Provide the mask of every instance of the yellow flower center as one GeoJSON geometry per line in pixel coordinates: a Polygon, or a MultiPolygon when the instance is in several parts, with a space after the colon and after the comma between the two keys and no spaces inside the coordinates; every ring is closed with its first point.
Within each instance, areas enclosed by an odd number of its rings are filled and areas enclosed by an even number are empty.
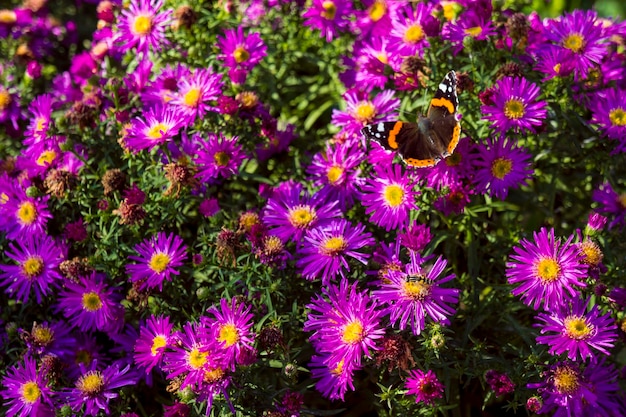
{"type": "Polygon", "coordinates": [[[149,268],[158,273],[162,273],[168,266],[171,260],[170,255],[163,253],[155,253],[151,258],[149,262],[149,268]]]}
{"type": "Polygon", "coordinates": [[[338,166],[333,166],[328,170],[327,174],[327,178],[330,184],[334,185],[340,180],[342,176],[344,171],[342,167],[338,166]]]}
{"type": "Polygon", "coordinates": [[[447,158],[445,158],[445,163],[449,166],[459,166],[462,161],[462,156],[460,152],[455,152],[447,158]]]}
{"type": "Polygon", "coordinates": [[[0,194],[0,204],[4,205],[5,204],[9,201],[10,197],[9,199],[9,195],[3,192],[1,193],[0,194]]]}
{"type": "Polygon", "coordinates": [[[234,50],[233,55],[234,58],[237,63],[241,63],[246,61],[250,58],[250,54],[243,46],[239,46],[234,50]]]}
{"type": "Polygon", "coordinates": [[[357,120],[358,121],[365,124],[369,123],[372,120],[376,113],[374,105],[371,102],[365,101],[358,104],[354,115],[357,120]]]}
{"type": "Polygon", "coordinates": [[[239,341],[240,337],[238,330],[234,324],[226,324],[221,326],[217,340],[224,343],[224,347],[229,347],[235,344],[239,341]]]}
{"type": "Polygon", "coordinates": [[[37,218],[37,211],[35,205],[29,201],[24,201],[19,207],[17,211],[17,216],[22,224],[29,225],[33,223],[37,218]]]}
{"type": "Polygon", "coordinates": [[[404,35],[404,40],[406,43],[410,43],[414,44],[417,43],[425,37],[424,31],[421,25],[417,24],[413,24],[413,25],[409,27],[406,31],[404,35]]]}
{"type": "Polygon", "coordinates": [[[554,385],[558,392],[562,394],[572,394],[576,392],[580,384],[579,381],[579,376],[575,369],[565,366],[556,368],[553,377],[554,385]]]}
{"type": "Polygon", "coordinates": [[[303,229],[309,226],[312,222],[316,220],[317,216],[313,208],[309,206],[300,205],[293,208],[289,211],[288,218],[292,226],[303,229]]]}
{"type": "Polygon", "coordinates": [[[34,339],[38,344],[43,346],[47,345],[54,340],[54,332],[49,327],[37,326],[33,330],[32,335],[34,339]]]}
{"type": "Polygon", "coordinates": [[[94,291],[83,294],[82,299],[82,304],[84,309],[90,312],[94,312],[100,310],[103,305],[100,296],[94,291]]]}
{"type": "Polygon", "coordinates": [[[194,369],[199,369],[203,367],[207,361],[208,352],[200,352],[197,348],[193,348],[188,354],[187,363],[194,369]]]}
{"type": "Polygon", "coordinates": [[[556,73],[554,74],[559,74],[561,70],[562,64],[560,63],[558,63],[553,66],[553,71],[556,73]]]}
{"type": "Polygon", "coordinates": [[[104,384],[104,380],[100,372],[95,370],[93,370],[88,372],[84,375],[79,378],[75,386],[83,393],[89,395],[94,395],[100,392],[104,384]]]}
{"type": "Polygon", "coordinates": [[[150,139],[161,139],[163,136],[165,132],[167,132],[168,128],[165,124],[161,123],[158,123],[152,127],[148,130],[147,135],[150,139]]]}
{"type": "Polygon", "coordinates": [[[82,349],[81,349],[76,352],[75,363],[78,364],[82,363],[83,364],[87,365],[91,363],[92,359],[92,357],[89,351],[82,349]]]}
{"type": "Polygon", "coordinates": [[[184,95],[183,100],[184,104],[189,107],[197,107],[199,103],[200,97],[200,90],[197,88],[192,88],[184,95]]]}
{"type": "Polygon", "coordinates": [[[512,162],[510,159],[502,158],[498,158],[493,161],[491,168],[491,172],[494,177],[498,179],[502,179],[509,174],[512,170],[512,162]]]}
{"type": "Polygon", "coordinates": [[[23,262],[22,267],[23,272],[28,278],[32,278],[38,276],[43,270],[44,264],[42,259],[38,256],[31,256],[23,262]]]}
{"type": "Polygon", "coordinates": [[[347,242],[343,236],[338,236],[336,237],[332,237],[325,239],[320,248],[321,253],[330,256],[334,256],[342,252],[347,248],[347,242]]]}
{"type": "Polygon", "coordinates": [[[216,164],[217,165],[221,167],[227,166],[230,160],[230,157],[228,153],[221,151],[214,153],[214,160],[216,164]]]}
{"type": "Polygon", "coordinates": [[[394,184],[390,185],[386,185],[383,191],[383,196],[388,206],[392,207],[396,207],[402,204],[404,200],[405,192],[402,187],[397,185],[394,184]]]}
{"type": "Polygon", "coordinates": [[[373,22],[376,22],[380,20],[386,13],[387,9],[385,3],[382,1],[376,0],[370,7],[368,11],[370,18],[373,22]]]}
{"type": "Polygon", "coordinates": [[[536,263],[535,268],[535,273],[537,277],[541,280],[543,284],[548,284],[553,282],[557,280],[560,276],[561,268],[558,262],[551,258],[542,258],[536,263]]]}
{"type": "Polygon", "coordinates": [[[32,404],[36,402],[39,398],[41,394],[39,387],[36,382],[32,381],[28,381],[21,386],[21,397],[24,402],[32,404]]]}
{"type": "Polygon", "coordinates": [[[53,150],[46,150],[41,153],[36,162],[39,166],[43,166],[51,164],[56,158],[57,157],[57,153],[53,150]]]}
{"type": "Polygon", "coordinates": [[[626,209],[626,193],[623,193],[618,196],[618,202],[621,206],[621,207],[626,209]]]}
{"type": "Polygon", "coordinates": [[[342,341],[348,344],[353,344],[358,343],[363,340],[364,334],[364,329],[362,323],[358,321],[353,321],[345,326],[343,330],[342,341]]]}
{"type": "Polygon", "coordinates": [[[334,2],[332,1],[325,1],[322,3],[322,7],[324,10],[321,14],[321,16],[328,20],[332,20],[334,19],[336,14],[337,8],[334,2]]]}
{"type": "Polygon", "coordinates": [[[281,239],[276,236],[268,236],[270,237],[266,237],[263,243],[264,247],[264,252],[271,254],[275,254],[279,253],[283,250],[284,246],[283,241],[282,243],[281,239]]]}
{"type": "Polygon", "coordinates": [[[617,107],[619,108],[612,109],[609,113],[609,118],[613,126],[625,126],[626,124],[626,112],[624,109],[617,107]]]}
{"type": "Polygon", "coordinates": [[[465,34],[475,38],[479,36],[482,32],[483,31],[482,27],[478,26],[474,27],[465,29],[465,34]]]}
{"type": "Polygon", "coordinates": [[[0,111],[2,111],[8,107],[11,102],[11,97],[8,91],[1,89],[0,90],[0,111]]]}
{"type": "Polygon", "coordinates": [[[406,281],[403,284],[403,291],[406,296],[411,299],[415,301],[423,301],[430,295],[431,291],[431,284],[423,278],[417,278],[419,279],[406,281]]]}
{"type": "Polygon", "coordinates": [[[236,99],[240,102],[242,107],[245,108],[249,108],[247,109],[254,108],[258,103],[258,97],[255,92],[247,91],[243,91],[245,92],[238,93],[236,97],[236,99]]]}
{"type": "Polygon", "coordinates": [[[203,380],[208,383],[210,384],[216,382],[220,380],[224,377],[225,373],[223,369],[219,367],[211,369],[210,369],[205,372],[203,380]]]}
{"type": "Polygon", "coordinates": [[[386,65],[389,61],[388,60],[388,56],[386,53],[380,52],[376,57],[380,62],[386,65]]]}
{"type": "Polygon", "coordinates": [[[525,113],[525,105],[520,100],[516,99],[510,99],[505,103],[504,110],[505,115],[507,118],[516,120],[522,118],[525,113]]]}
{"type": "Polygon", "coordinates": [[[139,16],[135,18],[132,26],[132,30],[133,34],[137,35],[142,36],[149,34],[152,28],[152,18],[149,16],[139,16]]]}
{"type": "Polygon", "coordinates": [[[444,18],[448,21],[452,21],[456,16],[458,6],[456,2],[450,1],[442,1],[441,4],[442,5],[444,18]]]}
{"type": "Polygon", "coordinates": [[[40,117],[36,119],[35,128],[34,130],[37,132],[41,132],[44,128],[46,123],[46,119],[41,117],[40,117]]]}
{"type": "Polygon", "coordinates": [[[563,41],[563,47],[570,50],[575,53],[579,52],[583,49],[585,44],[584,39],[582,35],[578,33],[574,33],[567,36],[563,41]]]}
{"type": "Polygon", "coordinates": [[[334,369],[330,370],[330,372],[336,376],[340,376],[343,372],[344,359],[343,361],[343,358],[337,365],[334,369]]]}
{"type": "Polygon", "coordinates": [[[565,333],[569,338],[579,340],[583,340],[589,337],[594,332],[594,327],[589,325],[584,317],[580,317],[570,316],[565,319],[564,322],[565,333]]]}
{"type": "Polygon", "coordinates": [[[15,11],[6,9],[2,9],[1,11],[0,9],[0,23],[9,25],[15,23],[17,20],[17,15],[15,11]]]}
{"type": "Polygon", "coordinates": [[[590,265],[595,266],[599,265],[603,258],[603,254],[601,250],[596,243],[590,240],[584,240],[579,246],[579,252],[583,257],[583,263],[590,265]]]}
{"type": "Polygon", "coordinates": [[[158,335],[153,338],[152,348],[151,346],[151,352],[152,356],[155,356],[166,346],[167,342],[167,338],[162,335],[158,335]]]}
{"type": "Polygon", "coordinates": [[[260,220],[259,215],[253,212],[246,212],[241,215],[239,222],[241,227],[247,232],[249,232],[253,226],[259,224],[260,220]]]}

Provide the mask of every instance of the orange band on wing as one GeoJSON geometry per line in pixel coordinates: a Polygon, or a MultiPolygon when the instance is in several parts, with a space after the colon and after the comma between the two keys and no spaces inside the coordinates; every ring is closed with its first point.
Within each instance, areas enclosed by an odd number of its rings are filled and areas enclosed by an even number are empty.
{"type": "Polygon", "coordinates": [[[454,104],[449,100],[445,98],[433,98],[430,104],[431,106],[440,107],[445,107],[448,111],[448,112],[452,114],[455,113],[454,104]]]}
{"type": "Polygon", "coordinates": [[[453,131],[453,135],[452,139],[448,145],[447,150],[448,154],[452,154],[457,146],[459,142],[461,130],[461,126],[460,123],[457,123],[453,131]]]}
{"type": "Polygon", "coordinates": [[[398,121],[394,124],[393,129],[389,132],[388,141],[388,146],[393,149],[398,149],[398,144],[396,140],[396,137],[402,128],[403,122],[398,121]]]}
{"type": "Polygon", "coordinates": [[[435,165],[439,160],[431,159],[427,159],[421,160],[413,158],[406,158],[408,159],[404,159],[404,160],[407,164],[411,166],[420,168],[431,167],[435,165]]]}

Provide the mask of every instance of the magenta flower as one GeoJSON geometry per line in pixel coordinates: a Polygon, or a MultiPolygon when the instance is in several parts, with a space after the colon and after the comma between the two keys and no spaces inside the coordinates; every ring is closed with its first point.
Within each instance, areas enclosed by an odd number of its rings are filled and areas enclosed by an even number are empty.
{"type": "Polygon", "coordinates": [[[145,149],[150,150],[168,141],[171,141],[178,133],[180,129],[185,123],[185,117],[177,107],[168,107],[160,105],[150,108],[143,113],[143,117],[138,117],[133,119],[127,134],[124,138],[125,146],[129,149],[136,152],[145,149]]]}
{"type": "Polygon", "coordinates": [[[172,10],[159,13],[159,11],[163,6],[165,0],[131,0],[129,7],[122,10],[118,25],[118,33],[115,39],[117,46],[122,53],[136,47],[138,53],[143,54],[147,54],[150,49],[158,51],[164,46],[170,45],[165,36],[165,29],[170,23],[172,10]]]}
{"type": "Polygon", "coordinates": [[[333,110],[332,119],[332,123],[343,128],[348,137],[360,134],[361,129],[366,125],[377,122],[398,120],[398,109],[400,105],[400,100],[394,97],[395,92],[392,90],[385,90],[379,93],[370,101],[366,93],[354,90],[350,90],[343,95],[346,102],[346,111],[333,110]]]}
{"type": "Polygon", "coordinates": [[[326,42],[330,42],[340,31],[345,30],[349,27],[349,15],[353,13],[351,2],[340,0],[314,0],[302,16],[305,20],[304,25],[321,30],[321,36],[326,38],[326,42]]]}
{"type": "Polygon", "coordinates": [[[623,228],[626,224],[626,192],[619,193],[612,187],[610,183],[606,182],[599,186],[593,193],[593,200],[601,205],[598,207],[597,212],[606,216],[610,220],[607,228],[611,229],[617,226],[621,226],[623,228]]]}
{"type": "Polygon", "coordinates": [[[424,3],[418,3],[414,8],[414,4],[407,4],[396,11],[397,17],[392,26],[390,37],[393,48],[397,54],[403,57],[414,56],[423,56],[425,49],[429,47],[429,43],[426,37],[430,35],[429,28],[438,24],[432,14],[433,11],[432,6],[424,3]]]}
{"type": "Polygon", "coordinates": [[[48,385],[48,381],[43,372],[39,371],[35,360],[29,356],[25,356],[23,360],[6,369],[6,374],[2,379],[2,385],[5,389],[0,392],[0,396],[4,399],[3,404],[3,410],[6,406],[7,417],[22,416],[52,416],[55,414],[53,406],[53,391],[48,385]]]}
{"type": "Polygon", "coordinates": [[[416,403],[424,402],[425,404],[434,405],[435,400],[443,397],[444,387],[439,381],[435,373],[431,370],[424,372],[421,370],[412,370],[409,377],[406,379],[405,386],[407,390],[406,395],[416,395],[416,403]]]}
{"type": "Polygon", "coordinates": [[[513,248],[514,254],[510,256],[511,261],[507,262],[507,277],[510,285],[519,285],[512,290],[513,295],[520,296],[523,302],[537,310],[543,304],[544,309],[548,311],[555,311],[571,299],[579,296],[575,287],[585,287],[586,267],[580,261],[580,255],[576,246],[571,243],[573,236],[571,236],[564,242],[555,239],[554,229],[542,228],[539,233],[533,232],[534,241],[522,239],[519,246],[513,248]]]}
{"type": "Polygon", "coordinates": [[[591,99],[591,109],[593,113],[593,122],[597,124],[607,137],[618,141],[616,151],[621,152],[626,152],[626,105],[623,101],[623,98],[626,94],[626,90],[612,88],[601,91],[591,99]]]}
{"type": "Polygon", "coordinates": [[[214,74],[211,70],[199,68],[194,70],[192,74],[179,80],[178,85],[178,93],[169,103],[180,108],[183,114],[186,118],[186,125],[191,125],[195,122],[196,118],[201,118],[209,111],[218,111],[214,105],[222,91],[223,84],[221,74],[214,74]]]}
{"type": "Polygon", "coordinates": [[[246,156],[241,145],[238,142],[238,137],[227,138],[219,134],[208,133],[208,139],[203,139],[197,135],[193,137],[196,142],[197,149],[194,160],[198,167],[198,171],[196,177],[203,182],[213,183],[217,182],[218,178],[228,178],[237,174],[240,166],[246,156]]]}
{"type": "Polygon", "coordinates": [[[251,70],[255,66],[266,56],[267,47],[261,38],[259,33],[253,32],[244,36],[243,29],[240,25],[237,29],[226,29],[224,37],[217,36],[218,44],[222,52],[219,58],[224,61],[225,66],[232,68],[241,68],[247,71],[251,70]]]}
{"type": "Polygon", "coordinates": [[[354,373],[362,368],[362,367],[344,360],[336,360],[327,354],[322,356],[318,355],[313,355],[309,364],[312,378],[316,380],[315,387],[325,397],[332,400],[338,399],[343,401],[346,393],[348,389],[355,390],[353,379],[354,373]]]}
{"type": "Polygon", "coordinates": [[[152,314],[145,323],[140,326],[139,334],[134,347],[134,360],[136,364],[145,369],[146,374],[149,374],[153,367],[159,369],[162,363],[165,350],[173,345],[176,339],[172,331],[173,327],[169,320],[169,317],[156,317],[152,314]]]}
{"type": "Polygon", "coordinates": [[[129,259],[138,263],[126,265],[126,270],[130,277],[130,281],[140,283],[140,289],[153,289],[157,288],[162,292],[163,280],[172,281],[172,275],[180,275],[178,268],[182,266],[186,257],[186,253],[187,247],[181,238],[173,233],[168,235],[164,232],[159,232],[157,235],[147,239],[135,246],[135,250],[138,252],[139,256],[129,256],[129,259]]]}

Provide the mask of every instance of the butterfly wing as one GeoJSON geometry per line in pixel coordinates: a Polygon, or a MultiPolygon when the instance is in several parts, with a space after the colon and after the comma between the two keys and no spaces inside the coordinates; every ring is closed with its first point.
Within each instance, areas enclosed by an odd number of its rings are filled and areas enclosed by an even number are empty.
{"type": "Polygon", "coordinates": [[[427,114],[428,123],[427,134],[436,144],[437,148],[441,153],[441,157],[446,157],[453,153],[459,141],[460,135],[460,123],[457,119],[458,98],[456,89],[457,83],[456,75],[454,71],[450,71],[444,78],[430,104],[427,114]]]}

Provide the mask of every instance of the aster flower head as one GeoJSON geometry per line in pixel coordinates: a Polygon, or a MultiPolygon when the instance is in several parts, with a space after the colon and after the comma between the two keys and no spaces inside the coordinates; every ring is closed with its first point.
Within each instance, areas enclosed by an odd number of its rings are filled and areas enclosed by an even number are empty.
{"type": "Polygon", "coordinates": [[[327,42],[331,42],[334,37],[341,31],[346,30],[349,26],[349,17],[353,12],[351,2],[339,0],[314,0],[302,16],[305,20],[304,25],[321,31],[321,36],[325,38],[327,42]]]}
{"type": "Polygon", "coordinates": [[[404,233],[398,234],[399,242],[401,245],[413,252],[421,252],[428,244],[432,240],[433,236],[428,225],[424,224],[418,224],[415,220],[404,233]]]}
{"type": "Polygon", "coordinates": [[[141,54],[147,54],[150,49],[158,51],[164,46],[170,45],[165,36],[165,29],[170,23],[172,11],[168,10],[163,12],[159,12],[163,5],[165,0],[132,0],[128,8],[122,10],[118,25],[118,33],[115,40],[120,51],[124,52],[134,48],[141,54]]]}
{"type": "Polygon", "coordinates": [[[531,177],[533,172],[529,160],[531,156],[524,148],[517,146],[514,141],[505,137],[498,138],[490,138],[485,146],[479,146],[479,153],[474,161],[476,169],[474,180],[478,192],[487,193],[503,200],[507,197],[509,189],[517,188],[524,183],[531,177]]]}
{"type": "Polygon", "coordinates": [[[134,372],[130,370],[130,365],[127,365],[122,368],[118,363],[114,363],[103,370],[99,370],[95,365],[89,368],[85,367],[81,368],[82,373],[75,382],[75,386],[68,391],[64,396],[69,406],[76,412],[80,410],[84,407],[84,415],[89,416],[97,416],[101,410],[107,414],[111,414],[108,405],[110,400],[119,396],[116,390],[125,386],[134,385],[137,381],[137,376],[134,372]]]}
{"type": "Polygon", "coordinates": [[[426,372],[420,370],[412,370],[409,377],[406,379],[405,386],[407,390],[406,395],[416,395],[416,403],[424,402],[425,404],[434,405],[435,400],[443,397],[444,387],[438,379],[435,373],[431,369],[426,372]]]}
{"type": "Polygon", "coordinates": [[[3,404],[6,409],[7,417],[22,416],[37,416],[54,415],[53,402],[53,391],[48,385],[48,381],[45,375],[38,370],[36,361],[31,356],[27,356],[21,361],[20,361],[6,370],[6,374],[2,380],[2,385],[5,389],[0,392],[0,396],[4,399],[3,404]]]}
{"type": "Polygon", "coordinates": [[[212,318],[203,317],[203,321],[204,325],[210,328],[211,337],[216,343],[223,357],[224,365],[234,371],[240,356],[244,351],[253,351],[254,335],[252,331],[253,321],[252,323],[253,315],[250,311],[251,307],[239,302],[234,298],[229,302],[223,297],[220,301],[220,308],[213,306],[207,312],[212,318]]]}
{"type": "Polygon", "coordinates": [[[368,99],[367,94],[356,90],[350,90],[343,95],[346,102],[346,111],[333,110],[332,119],[332,123],[343,128],[343,129],[348,136],[359,135],[362,128],[366,125],[377,122],[397,120],[398,116],[398,109],[400,105],[400,100],[393,97],[395,93],[393,90],[385,90],[377,94],[372,100],[368,99]]]}
{"type": "Polygon", "coordinates": [[[263,213],[263,222],[270,228],[272,233],[284,242],[292,241],[300,242],[306,232],[333,219],[342,216],[336,201],[329,201],[322,195],[318,193],[311,196],[305,191],[300,183],[287,183],[281,185],[268,200],[267,204],[263,213]]]}
{"type": "Polygon", "coordinates": [[[384,315],[389,315],[389,319],[394,328],[399,321],[399,329],[403,330],[409,325],[414,335],[419,335],[425,327],[425,322],[427,315],[435,322],[445,325],[450,323],[449,316],[454,315],[455,309],[449,304],[457,304],[459,290],[452,288],[442,288],[440,285],[455,278],[454,274],[441,276],[447,264],[446,260],[441,257],[438,258],[430,269],[424,268],[422,258],[415,252],[411,252],[411,261],[406,267],[406,271],[390,271],[384,280],[379,281],[379,288],[372,293],[385,306],[382,311],[384,315]]]}
{"type": "Polygon", "coordinates": [[[30,235],[9,244],[9,250],[5,252],[6,256],[17,263],[16,265],[0,265],[0,285],[6,287],[5,292],[9,294],[15,299],[26,303],[33,292],[37,303],[41,303],[43,298],[51,293],[59,284],[62,278],[58,268],[65,257],[66,250],[60,246],[50,236],[36,236],[30,235]]]}
{"type": "Polygon", "coordinates": [[[9,121],[16,132],[19,128],[18,122],[21,117],[20,99],[18,94],[10,91],[2,85],[0,85],[0,123],[4,124],[9,121]]]}
{"type": "Polygon", "coordinates": [[[510,129],[516,132],[524,131],[533,132],[535,131],[534,127],[541,125],[546,117],[546,102],[537,100],[541,92],[537,85],[528,81],[524,78],[516,77],[502,77],[494,87],[494,94],[492,98],[492,104],[481,106],[481,112],[486,115],[483,118],[492,122],[492,127],[498,132],[504,134],[510,129]]]}
{"type": "Polygon", "coordinates": [[[566,13],[559,18],[547,21],[544,25],[544,36],[553,43],[555,47],[566,52],[564,61],[565,65],[572,66],[576,80],[586,77],[590,69],[599,64],[608,52],[606,43],[607,37],[605,30],[600,23],[594,10],[575,10],[571,13],[566,13]]]}
{"type": "Polygon", "coordinates": [[[150,108],[158,105],[165,106],[177,96],[179,90],[178,81],[184,79],[189,78],[193,72],[185,65],[180,62],[173,66],[166,65],[149,85],[141,91],[141,98],[144,106],[150,108]]]}
{"type": "Polygon", "coordinates": [[[361,369],[362,367],[343,359],[338,360],[328,355],[313,355],[309,364],[312,378],[316,380],[315,387],[325,397],[332,400],[338,399],[343,401],[347,391],[355,389],[353,378],[355,372],[361,369]]]}
{"type": "Polygon", "coordinates": [[[597,358],[594,349],[607,355],[611,354],[607,349],[612,348],[617,338],[617,327],[609,312],[602,315],[597,303],[590,308],[590,300],[586,301],[580,298],[576,298],[549,313],[540,313],[537,317],[541,323],[537,325],[541,330],[541,335],[536,338],[537,342],[549,345],[551,354],[559,355],[565,352],[570,360],[597,358]]]}
{"type": "Polygon", "coordinates": [[[210,69],[196,68],[190,75],[179,80],[178,85],[178,93],[170,102],[171,104],[179,107],[186,118],[186,125],[191,125],[195,122],[196,118],[201,118],[209,111],[217,111],[218,109],[212,103],[218,99],[222,91],[223,83],[221,74],[214,74],[210,69]]]}
{"type": "Polygon", "coordinates": [[[64,321],[49,322],[45,321],[41,323],[34,322],[32,326],[29,330],[23,329],[19,329],[20,337],[26,344],[30,355],[41,358],[49,355],[64,359],[70,355],[72,347],[76,344],[75,338],[71,334],[71,329],[64,321]]]}
{"type": "Polygon", "coordinates": [[[17,188],[12,188],[17,193],[3,205],[2,210],[6,216],[0,223],[6,231],[6,238],[13,240],[22,238],[29,235],[38,236],[44,235],[47,226],[47,222],[52,216],[48,209],[48,201],[50,197],[48,195],[40,197],[28,197],[24,191],[17,188]]]}
{"type": "Polygon", "coordinates": [[[622,229],[626,224],[626,192],[619,193],[614,189],[610,183],[606,182],[598,186],[598,187],[593,193],[593,200],[601,205],[596,209],[598,213],[606,216],[609,221],[608,226],[609,230],[620,225],[622,229]]]}
{"type": "Polygon", "coordinates": [[[377,342],[384,336],[385,330],[381,322],[382,316],[378,308],[377,301],[371,298],[366,292],[357,290],[356,283],[350,284],[343,277],[338,285],[330,284],[323,287],[322,295],[318,294],[307,307],[310,311],[304,325],[304,331],[313,332],[310,338],[318,354],[325,356],[326,365],[335,366],[341,363],[349,368],[355,365],[360,367],[363,356],[370,357],[370,351],[378,350],[377,342]]]}
{"type": "Polygon", "coordinates": [[[507,374],[492,369],[487,371],[485,375],[485,380],[489,385],[494,392],[496,396],[505,395],[514,392],[515,388],[515,384],[511,380],[507,374]]]}
{"type": "Polygon", "coordinates": [[[354,53],[357,58],[357,70],[355,75],[356,87],[365,91],[369,91],[373,88],[383,89],[388,81],[388,66],[395,70],[399,70],[401,65],[401,57],[395,53],[390,44],[389,38],[383,37],[373,37],[375,38],[365,40],[359,49],[354,53]]]}
{"type": "Polygon", "coordinates": [[[218,36],[218,45],[223,53],[219,57],[227,67],[234,68],[241,68],[248,71],[258,64],[266,56],[267,47],[261,38],[259,33],[253,32],[245,35],[241,26],[236,29],[227,29],[222,37],[218,36]]]}
{"type": "Polygon", "coordinates": [[[139,334],[134,347],[134,359],[135,363],[145,370],[148,375],[155,366],[158,370],[162,363],[165,349],[171,346],[176,339],[172,330],[174,325],[169,321],[169,317],[158,317],[151,315],[145,323],[140,326],[139,334]]]}
{"type": "Polygon", "coordinates": [[[622,152],[626,152],[626,105],[622,99],[626,94],[625,90],[614,88],[601,91],[595,98],[591,100],[591,109],[593,113],[592,122],[597,123],[607,137],[618,141],[618,145],[616,151],[622,152]]]}
{"type": "Polygon", "coordinates": [[[90,275],[80,278],[78,282],[65,282],[65,289],[61,291],[58,297],[57,310],[82,331],[98,331],[115,333],[121,329],[123,325],[124,307],[120,304],[121,298],[115,290],[107,285],[105,275],[94,272],[90,275]]]}
{"type": "Polygon", "coordinates": [[[407,4],[396,11],[397,16],[393,24],[390,35],[392,44],[396,53],[402,56],[417,56],[422,57],[425,49],[429,47],[427,36],[429,36],[429,29],[436,20],[432,15],[433,10],[432,6],[424,3],[418,3],[415,7],[411,4],[407,4]]]}
{"type": "Polygon", "coordinates": [[[391,30],[399,8],[403,6],[406,2],[397,0],[364,0],[363,3],[366,9],[362,11],[356,11],[357,19],[354,25],[354,29],[360,33],[363,39],[369,35],[373,38],[378,38],[387,36],[391,30]]]}
{"type": "Polygon", "coordinates": [[[496,30],[490,17],[481,12],[477,6],[466,11],[457,19],[445,23],[442,29],[441,34],[442,39],[450,41],[453,47],[452,51],[455,55],[464,49],[468,40],[482,41],[496,34],[496,30]]]}
{"type": "Polygon", "coordinates": [[[584,366],[569,361],[559,362],[550,366],[548,370],[543,373],[543,380],[537,383],[528,384],[528,388],[537,389],[544,404],[537,412],[543,414],[554,411],[554,417],[603,416],[617,417],[623,415],[624,408],[621,390],[617,381],[618,373],[612,365],[606,365],[603,360],[591,362],[584,366]]]}
{"type": "Polygon", "coordinates": [[[45,140],[50,125],[53,106],[53,98],[51,94],[43,94],[36,97],[29,105],[28,110],[31,116],[29,124],[25,132],[25,137],[23,143],[26,146],[45,140]]]}
{"type": "Polygon", "coordinates": [[[311,229],[305,234],[304,243],[299,250],[300,257],[297,262],[297,267],[301,269],[302,275],[310,280],[320,277],[324,286],[330,281],[338,276],[345,277],[345,270],[350,271],[348,263],[348,257],[365,264],[369,254],[358,251],[366,246],[373,245],[375,241],[370,233],[365,232],[365,226],[361,224],[354,226],[346,219],[337,219],[311,229]]]}
{"type": "Polygon", "coordinates": [[[574,236],[570,236],[565,242],[555,238],[554,229],[543,228],[538,232],[533,233],[533,241],[522,239],[519,246],[513,248],[514,254],[510,256],[510,261],[506,263],[507,270],[506,274],[509,284],[517,285],[512,291],[513,295],[520,296],[523,302],[537,310],[543,304],[544,309],[548,311],[554,311],[569,300],[578,296],[577,287],[585,287],[586,267],[580,262],[581,258],[575,245],[571,243],[574,236]]]}
{"type": "Polygon", "coordinates": [[[138,262],[126,266],[126,270],[130,277],[130,282],[139,282],[141,289],[152,289],[157,288],[162,292],[163,280],[172,281],[172,275],[179,275],[180,272],[178,268],[182,266],[187,255],[186,253],[187,247],[181,238],[173,233],[168,235],[164,232],[159,232],[158,234],[147,239],[135,246],[135,249],[140,256],[129,256],[129,259],[138,262]]]}
{"type": "Polygon", "coordinates": [[[185,118],[178,107],[157,105],[150,108],[144,112],[143,117],[138,117],[133,119],[124,139],[124,143],[125,147],[135,152],[145,149],[150,150],[168,141],[171,141],[178,133],[180,129],[185,124],[185,118]]]}
{"type": "Polygon", "coordinates": [[[238,142],[238,137],[227,138],[221,134],[216,134],[210,133],[207,139],[203,139],[195,135],[197,150],[194,159],[198,169],[196,176],[201,182],[215,183],[218,178],[228,178],[237,174],[240,166],[245,158],[245,154],[243,148],[238,142]]]}
{"type": "Polygon", "coordinates": [[[401,164],[387,164],[375,166],[372,178],[368,179],[362,187],[361,200],[367,214],[370,214],[370,221],[388,231],[394,229],[404,229],[408,224],[410,211],[418,209],[415,200],[418,192],[414,191],[414,183],[410,176],[406,175],[401,164]]]}
{"type": "Polygon", "coordinates": [[[330,201],[338,201],[340,209],[344,211],[352,206],[355,198],[358,193],[358,189],[364,182],[359,165],[364,159],[363,153],[359,147],[357,142],[353,140],[342,143],[337,143],[333,145],[327,144],[325,151],[317,154],[313,158],[312,162],[307,171],[312,178],[315,185],[321,186],[320,194],[330,201]]]}

